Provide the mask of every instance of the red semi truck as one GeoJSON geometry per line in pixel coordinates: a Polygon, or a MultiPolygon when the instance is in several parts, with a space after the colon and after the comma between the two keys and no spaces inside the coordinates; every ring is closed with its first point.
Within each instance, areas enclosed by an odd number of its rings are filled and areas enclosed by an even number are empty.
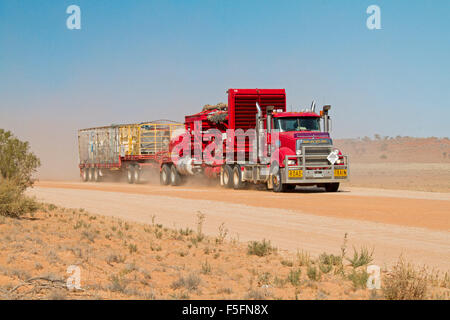
{"type": "Polygon", "coordinates": [[[169,147],[170,154],[162,159],[160,165],[160,180],[163,185],[177,185],[190,176],[202,174],[210,178],[219,178],[221,185],[228,188],[241,189],[248,183],[263,184],[277,192],[292,190],[298,185],[323,187],[329,192],[336,192],[341,181],[348,179],[349,169],[348,157],[335,148],[330,137],[330,105],[323,106],[319,113],[315,113],[315,102],[311,107],[300,112],[286,112],[286,94],[284,89],[228,89],[228,105],[223,104],[215,108],[206,108],[202,112],[185,117],[185,133],[172,140],[169,147]]]}

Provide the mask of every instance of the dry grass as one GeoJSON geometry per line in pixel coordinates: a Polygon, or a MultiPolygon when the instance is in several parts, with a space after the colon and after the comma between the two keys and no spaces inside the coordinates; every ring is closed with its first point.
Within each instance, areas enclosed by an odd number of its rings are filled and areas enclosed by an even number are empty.
{"type": "MultiPolygon", "coordinates": [[[[202,231],[203,218],[199,213],[196,233],[189,229],[168,229],[154,221],[151,225],[128,222],[113,218],[89,214],[83,210],[64,209],[51,205],[46,205],[32,217],[20,219],[0,217],[0,298],[7,299],[264,299],[363,299],[380,298],[399,299],[448,298],[450,288],[448,275],[423,274],[401,264],[388,273],[382,275],[383,290],[374,293],[364,287],[365,273],[364,266],[352,268],[345,257],[345,244],[341,255],[323,254],[316,258],[304,251],[294,254],[273,248],[268,240],[254,241],[249,244],[226,240],[227,229],[222,225],[216,238],[205,236],[202,231]],[[68,276],[67,269],[69,265],[78,265],[81,271],[81,290],[68,290],[64,283],[68,276]]],[[[368,255],[359,251],[357,261],[366,263],[368,255]]]]}
{"type": "Polygon", "coordinates": [[[426,269],[427,268],[417,269],[409,263],[405,262],[401,257],[390,273],[388,273],[383,282],[383,289],[386,299],[395,300],[421,300],[426,298],[427,290],[430,282],[428,281],[429,275],[426,269]]]}

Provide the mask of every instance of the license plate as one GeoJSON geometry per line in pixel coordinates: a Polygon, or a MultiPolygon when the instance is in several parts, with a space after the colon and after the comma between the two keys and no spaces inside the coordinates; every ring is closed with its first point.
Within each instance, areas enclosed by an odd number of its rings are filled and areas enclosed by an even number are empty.
{"type": "Polygon", "coordinates": [[[302,178],[303,176],[303,171],[301,170],[289,170],[288,173],[288,177],[291,178],[302,178]]]}
{"type": "Polygon", "coordinates": [[[317,178],[321,178],[325,176],[324,175],[322,171],[316,171],[313,173],[313,177],[317,178]]]}
{"type": "Polygon", "coordinates": [[[347,176],[347,169],[335,169],[334,172],[335,177],[343,177],[347,176]]]}

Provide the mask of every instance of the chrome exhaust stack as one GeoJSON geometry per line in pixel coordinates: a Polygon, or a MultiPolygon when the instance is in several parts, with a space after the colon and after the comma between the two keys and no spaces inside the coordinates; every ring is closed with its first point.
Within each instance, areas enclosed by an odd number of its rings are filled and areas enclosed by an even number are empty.
{"type": "Polygon", "coordinates": [[[321,115],[323,119],[324,123],[324,131],[326,132],[330,132],[330,118],[328,114],[328,112],[331,108],[331,106],[329,105],[324,105],[323,108],[322,112],[321,110],[321,115]]]}
{"type": "Polygon", "coordinates": [[[256,102],[257,113],[256,116],[256,124],[255,128],[256,134],[256,145],[257,163],[258,161],[258,157],[260,160],[262,156],[261,154],[260,135],[261,128],[262,110],[258,102],[256,102]]]}

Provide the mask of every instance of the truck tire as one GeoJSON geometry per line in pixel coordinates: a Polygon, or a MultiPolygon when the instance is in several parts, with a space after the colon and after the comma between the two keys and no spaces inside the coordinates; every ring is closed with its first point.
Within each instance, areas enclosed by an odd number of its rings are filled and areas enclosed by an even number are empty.
{"type": "Polygon", "coordinates": [[[281,170],[278,170],[272,174],[272,179],[273,191],[276,192],[283,192],[283,186],[281,178],[281,170]]]}
{"type": "Polygon", "coordinates": [[[327,183],[326,182],[325,187],[326,192],[337,192],[339,188],[340,183],[327,183]]]}
{"type": "Polygon", "coordinates": [[[161,170],[160,173],[160,184],[163,185],[168,185],[170,182],[170,169],[168,165],[163,165],[161,170]]]}
{"type": "Polygon", "coordinates": [[[281,175],[281,171],[278,167],[277,171],[272,174],[272,179],[273,191],[276,192],[284,192],[292,190],[295,188],[295,185],[283,184],[282,182],[281,175]]]}
{"type": "Polygon", "coordinates": [[[140,182],[141,171],[138,165],[136,165],[135,164],[134,169],[133,175],[134,175],[133,179],[135,184],[141,183],[140,182]]]}
{"type": "Polygon", "coordinates": [[[94,168],[93,179],[96,182],[100,182],[99,168],[98,170],[98,168],[94,168]]]}
{"type": "Polygon", "coordinates": [[[82,180],[83,182],[87,182],[89,178],[89,172],[88,174],[89,169],[87,168],[83,168],[82,171],[82,180]]]}
{"type": "Polygon", "coordinates": [[[90,178],[88,178],[90,182],[94,181],[94,168],[89,168],[88,171],[89,169],[88,177],[90,178]]]}
{"type": "Polygon", "coordinates": [[[128,165],[127,174],[127,180],[129,184],[135,183],[134,182],[134,167],[135,166],[131,165],[129,167],[128,165]]]}
{"type": "Polygon", "coordinates": [[[223,182],[223,186],[226,188],[231,188],[233,185],[233,180],[232,178],[233,174],[233,170],[230,165],[229,166],[228,164],[223,167],[223,178],[222,176],[223,182]]]}
{"type": "Polygon", "coordinates": [[[181,179],[180,175],[177,170],[175,166],[176,165],[172,165],[170,171],[170,182],[172,186],[177,186],[181,183],[181,179]]]}
{"type": "Polygon", "coordinates": [[[233,173],[232,178],[233,188],[237,190],[240,189],[244,188],[245,184],[242,180],[242,174],[240,166],[235,166],[233,169],[233,173]]]}

